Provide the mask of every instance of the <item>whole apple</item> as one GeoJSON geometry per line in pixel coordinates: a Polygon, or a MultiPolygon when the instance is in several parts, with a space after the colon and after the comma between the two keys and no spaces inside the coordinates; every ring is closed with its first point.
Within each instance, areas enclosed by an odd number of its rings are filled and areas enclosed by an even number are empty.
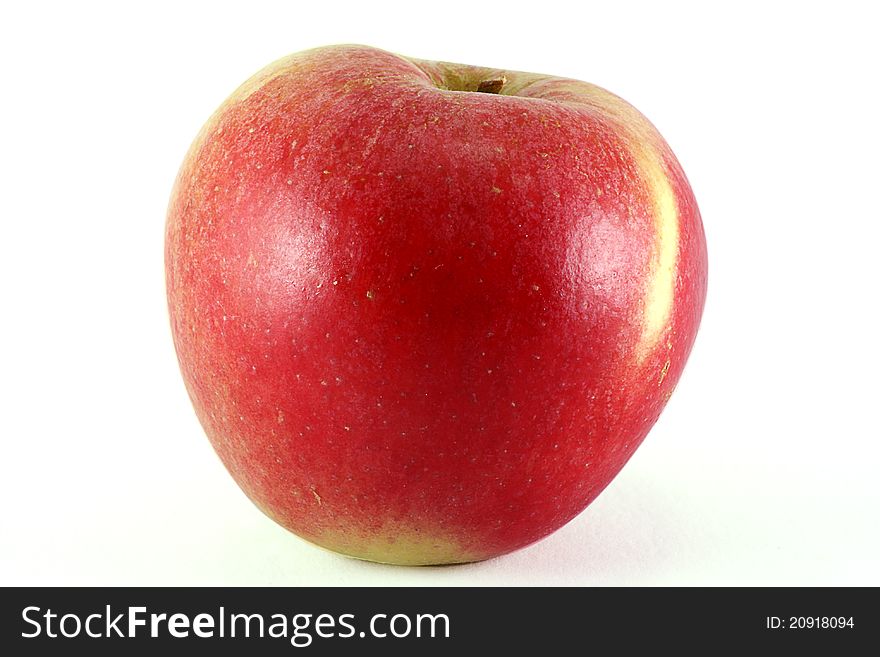
{"type": "Polygon", "coordinates": [[[261,510],[288,530],[323,547],[360,558],[398,564],[440,564],[482,560],[526,546],[561,527],[585,508],[621,469],[653,425],[677,383],[695,338],[707,289],[706,245],[698,207],[680,164],[655,128],[627,102],[594,85],[570,79],[414,59],[363,46],[335,46],[298,53],[269,66],[238,89],[210,119],[190,148],[173,190],[167,221],[165,252],[168,300],[175,346],[189,395],[209,439],[236,482],[261,510]]]}

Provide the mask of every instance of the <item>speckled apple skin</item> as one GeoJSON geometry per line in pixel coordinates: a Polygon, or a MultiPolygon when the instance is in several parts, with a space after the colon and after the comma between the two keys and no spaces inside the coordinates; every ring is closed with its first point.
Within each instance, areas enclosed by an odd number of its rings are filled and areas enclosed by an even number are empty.
{"type": "Polygon", "coordinates": [[[175,347],[193,406],[218,455],[239,486],[269,516],[304,539],[352,556],[391,563],[428,564],[480,560],[515,550],[546,536],[579,514],[617,474],[654,424],[681,375],[698,329],[706,292],[707,260],[703,227],[692,191],[676,158],[652,125],[627,103],[599,87],[569,79],[417,60],[362,46],[337,46],[302,52],[277,62],[248,81],[210,118],[188,153],[174,188],[167,219],[165,252],[168,300],[175,347]]]}

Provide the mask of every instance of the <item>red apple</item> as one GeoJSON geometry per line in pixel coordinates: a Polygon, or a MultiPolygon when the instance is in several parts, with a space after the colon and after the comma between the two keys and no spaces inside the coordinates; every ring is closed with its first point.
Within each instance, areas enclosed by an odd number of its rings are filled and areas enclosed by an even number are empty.
{"type": "Polygon", "coordinates": [[[165,251],[168,299],[174,340],[187,389],[204,429],[232,477],[261,510],[287,529],[323,547],[360,558],[399,564],[441,564],[485,559],[523,547],[555,531],[583,510],[618,473],[653,425],[679,379],[697,332],[706,293],[707,261],[701,217],[682,168],[656,129],[627,102],[589,83],[541,75],[412,59],[364,46],[336,46],[295,54],[268,67],[239,88],[207,122],[183,163],[169,206],[165,251]]]}

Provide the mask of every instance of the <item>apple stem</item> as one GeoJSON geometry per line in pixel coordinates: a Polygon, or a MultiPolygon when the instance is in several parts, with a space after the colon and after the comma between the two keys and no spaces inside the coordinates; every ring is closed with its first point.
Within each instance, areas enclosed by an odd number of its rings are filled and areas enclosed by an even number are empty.
{"type": "Polygon", "coordinates": [[[500,76],[501,77],[487,79],[480,82],[477,88],[477,91],[483,93],[489,93],[498,94],[507,81],[506,77],[500,76]]]}

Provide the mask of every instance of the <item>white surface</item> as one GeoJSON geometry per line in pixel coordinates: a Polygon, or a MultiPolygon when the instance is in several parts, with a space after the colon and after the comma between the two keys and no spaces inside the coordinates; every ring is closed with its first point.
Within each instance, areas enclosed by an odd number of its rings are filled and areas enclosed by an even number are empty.
{"type": "Polygon", "coordinates": [[[8,3],[0,10],[2,289],[0,584],[791,584],[880,584],[880,486],[878,482],[878,247],[880,243],[877,42],[868,3],[836,3],[825,10],[784,3],[739,4],[723,12],[708,4],[547,2],[341,3],[249,2],[219,3],[8,3]],[[162,265],[164,214],[173,179],[196,130],[229,92],[263,65],[291,51],[338,42],[360,42],[415,56],[563,75],[600,83],[635,104],[659,127],[683,163],[700,203],[710,248],[710,291],[701,334],[678,390],[645,444],[603,495],[570,525],[532,548],[484,564],[438,569],[391,568],[351,561],[310,547],[264,518],[242,495],[216,459],[195,418],[178,373],[166,316],[162,265]]]}

